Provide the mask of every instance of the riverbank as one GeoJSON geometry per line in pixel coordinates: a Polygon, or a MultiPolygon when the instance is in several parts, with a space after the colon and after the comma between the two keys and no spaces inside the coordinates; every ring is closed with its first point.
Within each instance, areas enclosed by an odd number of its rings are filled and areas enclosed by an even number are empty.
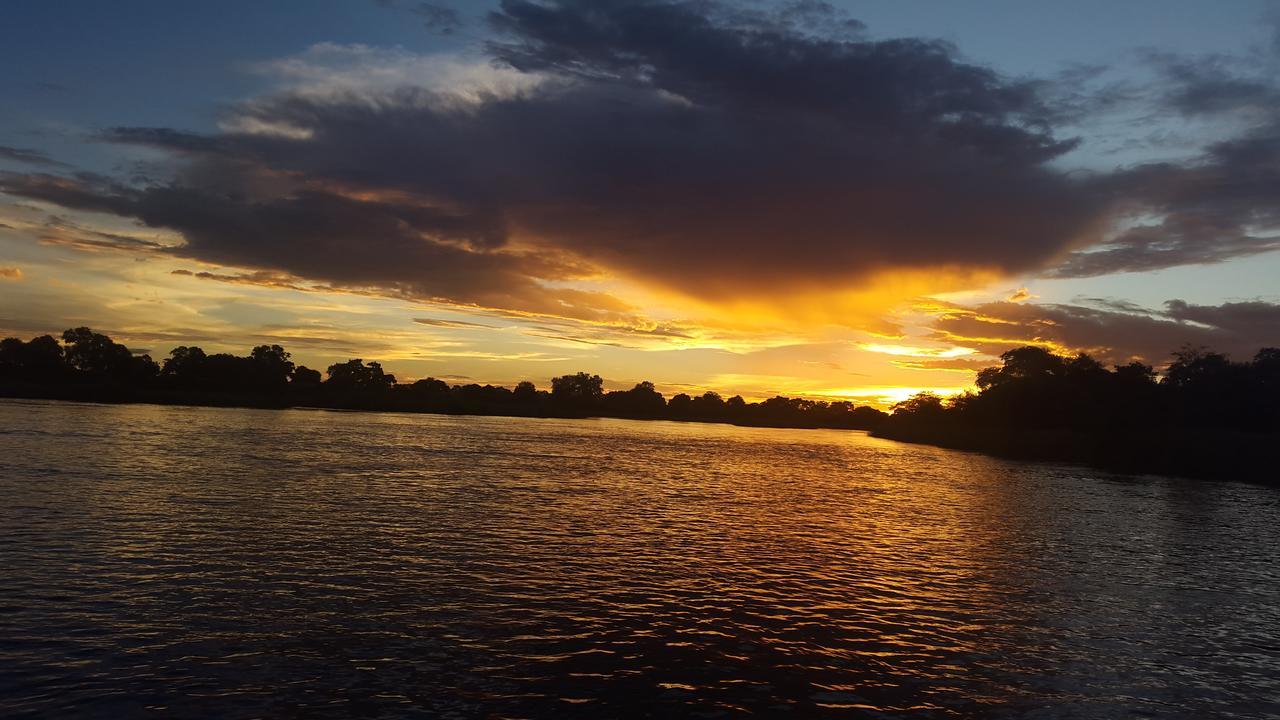
{"type": "Polygon", "coordinates": [[[328,391],[321,389],[265,395],[260,394],[92,385],[71,385],[47,386],[28,384],[0,383],[0,399],[47,400],[104,404],[146,404],[176,406],[259,409],[315,409],[377,413],[388,412],[456,416],[550,418],[569,419],[603,418],[720,424],[748,427],[791,429],[833,429],[870,431],[882,422],[882,417],[873,417],[868,421],[855,417],[842,417],[830,422],[821,422],[802,417],[791,419],[745,414],[738,417],[677,416],[667,413],[614,413],[559,407],[540,398],[532,402],[468,406],[455,400],[424,406],[419,399],[396,394],[376,395],[328,391]]]}
{"type": "Polygon", "coordinates": [[[1020,429],[920,425],[889,421],[863,425],[780,422],[772,418],[747,418],[733,419],[559,411],[542,404],[487,409],[455,407],[422,408],[395,397],[384,398],[316,392],[269,396],[251,394],[96,386],[45,386],[0,384],[0,398],[77,402],[282,410],[300,408],[378,413],[387,412],[458,416],[582,419],[594,417],[634,420],[654,420],[786,429],[861,429],[878,438],[978,453],[1011,460],[1078,464],[1112,472],[1139,475],[1146,474],[1209,480],[1235,480],[1275,486],[1280,484],[1280,433],[1252,433],[1211,429],[1160,429],[1125,436],[1060,429],[1020,429]]]}
{"type": "Polygon", "coordinates": [[[871,431],[873,437],[973,452],[1019,461],[1074,463],[1118,473],[1159,475],[1209,480],[1233,480],[1280,486],[1280,433],[1270,432],[1255,433],[1216,429],[1160,429],[1123,435],[1054,429],[1015,429],[1005,428],[911,425],[891,421],[871,431]]]}

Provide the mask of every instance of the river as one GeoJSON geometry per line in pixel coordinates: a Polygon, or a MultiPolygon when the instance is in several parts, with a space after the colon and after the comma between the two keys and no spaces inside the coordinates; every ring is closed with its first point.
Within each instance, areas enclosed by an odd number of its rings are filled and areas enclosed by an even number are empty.
{"type": "Polygon", "coordinates": [[[582,718],[849,717],[1280,717],[1280,490],[1243,484],[1118,476],[1078,467],[1027,464],[873,438],[853,431],[759,429],[695,423],[535,419],[0,401],[0,715],[7,718],[260,717],[582,718]]]}

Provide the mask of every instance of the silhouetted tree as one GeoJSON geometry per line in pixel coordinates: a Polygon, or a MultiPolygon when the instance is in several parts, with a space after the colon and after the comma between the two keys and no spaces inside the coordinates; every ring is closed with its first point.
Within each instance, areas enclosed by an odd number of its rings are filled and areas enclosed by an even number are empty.
{"type": "Polygon", "coordinates": [[[666,409],[666,403],[662,395],[657,392],[652,382],[642,381],[629,390],[625,391],[614,391],[606,394],[603,399],[603,408],[611,414],[623,417],[648,418],[660,417],[666,409]]]}
{"type": "Polygon", "coordinates": [[[1265,382],[1280,380],[1280,348],[1261,348],[1256,354],[1252,363],[1255,369],[1260,373],[1259,377],[1264,379],[1265,382]]]}
{"type": "Polygon", "coordinates": [[[253,361],[257,384],[264,390],[283,390],[288,383],[296,365],[291,360],[291,354],[279,345],[260,345],[251,350],[250,357],[253,361]]]}
{"type": "Polygon", "coordinates": [[[171,378],[176,385],[195,385],[204,382],[204,367],[207,360],[206,354],[200,347],[192,346],[178,346],[170,351],[170,357],[164,360],[161,371],[162,377],[171,378]]]}
{"type": "Polygon", "coordinates": [[[409,387],[415,392],[431,396],[444,397],[449,393],[450,387],[446,382],[432,377],[428,377],[414,382],[409,387]]]}
{"type": "Polygon", "coordinates": [[[691,417],[692,411],[692,399],[687,393],[678,393],[671,398],[667,404],[669,415],[675,419],[687,419],[691,417]]]}
{"type": "Polygon", "coordinates": [[[300,365],[294,368],[291,377],[291,386],[301,389],[314,389],[320,387],[322,380],[322,374],[317,370],[300,365]]]}
{"type": "Polygon", "coordinates": [[[23,351],[25,344],[20,339],[11,337],[0,340],[0,378],[15,378],[19,376],[24,366],[23,359],[23,351]]]}
{"type": "Polygon", "coordinates": [[[695,398],[679,393],[669,405],[651,382],[642,380],[629,390],[604,393],[602,378],[584,372],[552,379],[552,392],[539,391],[531,382],[523,381],[513,389],[475,383],[453,386],[432,377],[402,386],[377,363],[356,359],[331,365],[325,382],[318,371],[294,363],[289,353],[280,345],[259,345],[243,356],[226,353],[209,354],[197,346],[175,346],[160,368],[146,356],[134,356],[126,347],[88,329],[78,328],[65,332],[66,347],[48,335],[26,343],[12,338],[0,342],[0,392],[30,394],[34,390],[16,383],[35,385],[35,392],[61,397],[67,392],[51,392],[65,384],[79,389],[75,395],[92,399],[141,399],[222,405],[231,404],[278,406],[293,403],[334,407],[460,413],[575,416],[599,414],[621,417],[721,421],[773,426],[869,428],[884,420],[884,412],[842,401],[833,403],[779,397],[760,403],[747,403],[740,395],[727,400],[710,390],[695,398]]]}
{"type": "Polygon", "coordinates": [[[689,411],[695,417],[703,419],[721,419],[725,413],[725,403],[719,394],[708,390],[703,395],[691,400],[689,411]]]}
{"type": "Polygon", "coordinates": [[[7,338],[0,342],[0,378],[8,378],[33,382],[55,382],[65,378],[67,372],[61,344],[52,336],[42,335],[25,343],[17,338],[7,338]]]}
{"type": "Polygon", "coordinates": [[[1275,433],[1280,430],[1279,351],[1264,348],[1249,362],[1233,362],[1225,355],[1194,346],[1177,351],[1159,382],[1151,366],[1134,362],[1108,370],[1089,356],[1059,357],[1036,347],[1014,349],[1001,356],[1002,364],[978,372],[979,391],[956,397],[944,405],[935,397],[918,396],[899,406],[878,432],[892,438],[921,441],[1024,458],[1083,461],[1123,470],[1274,480],[1280,459],[1275,450],[1275,433]],[[1247,438],[1253,433],[1272,433],[1270,437],[1247,438]]]}
{"type": "Polygon", "coordinates": [[[597,406],[603,394],[603,382],[601,376],[580,372],[573,375],[560,376],[552,379],[551,398],[556,405],[566,410],[580,412],[590,411],[597,406]]]}
{"type": "Polygon", "coordinates": [[[1114,371],[1117,380],[1124,384],[1139,386],[1147,386],[1155,383],[1157,375],[1153,367],[1139,362],[1135,361],[1122,366],[1115,366],[1114,371]]]}
{"type": "Polygon", "coordinates": [[[942,398],[933,392],[920,392],[907,399],[894,404],[892,410],[894,415],[921,423],[931,423],[938,422],[943,418],[944,408],[942,398]]]}
{"type": "Polygon", "coordinates": [[[1255,405],[1258,409],[1258,417],[1251,419],[1254,424],[1269,427],[1280,427],[1280,348],[1263,348],[1257,352],[1251,364],[1251,371],[1255,393],[1255,405]]]}
{"type": "Polygon", "coordinates": [[[327,369],[328,379],[324,385],[331,389],[353,391],[373,391],[386,390],[392,387],[396,381],[394,375],[386,374],[379,362],[371,362],[366,365],[361,359],[353,359],[343,363],[339,363],[332,365],[327,369]]]}
{"type": "Polygon", "coordinates": [[[1220,383],[1232,370],[1232,365],[1226,355],[1211,352],[1202,347],[1186,346],[1173,353],[1174,360],[1167,368],[1162,382],[1172,387],[1182,388],[1220,383]]]}
{"type": "Polygon", "coordinates": [[[126,346],[115,342],[105,335],[95,333],[86,326],[65,331],[63,335],[64,349],[63,357],[67,366],[91,379],[124,383],[143,383],[156,376],[159,369],[148,355],[134,356],[126,346]]]}
{"type": "Polygon", "coordinates": [[[523,403],[528,403],[536,401],[538,393],[536,386],[531,381],[521,381],[515,387],[513,391],[513,396],[516,401],[523,403]]]}
{"type": "Polygon", "coordinates": [[[1007,351],[1001,355],[1002,365],[984,369],[978,372],[975,384],[982,390],[1021,380],[1042,380],[1062,374],[1065,364],[1062,358],[1040,347],[1028,346],[1007,351]]]}

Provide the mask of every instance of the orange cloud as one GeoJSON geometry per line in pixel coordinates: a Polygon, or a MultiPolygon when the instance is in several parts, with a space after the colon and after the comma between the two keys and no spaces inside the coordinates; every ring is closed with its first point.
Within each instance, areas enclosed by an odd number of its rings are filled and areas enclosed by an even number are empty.
{"type": "Polygon", "coordinates": [[[1027,301],[1039,297],[1039,296],[1031,294],[1027,287],[1022,287],[1012,291],[1010,295],[1006,298],[1008,302],[1018,303],[1027,301]]]}
{"type": "Polygon", "coordinates": [[[897,345],[864,343],[859,345],[861,349],[871,352],[899,356],[918,358],[955,358],[973,354],[977,352],[971,348],[957,346],[946,348],[931,348],[897,345]]]}

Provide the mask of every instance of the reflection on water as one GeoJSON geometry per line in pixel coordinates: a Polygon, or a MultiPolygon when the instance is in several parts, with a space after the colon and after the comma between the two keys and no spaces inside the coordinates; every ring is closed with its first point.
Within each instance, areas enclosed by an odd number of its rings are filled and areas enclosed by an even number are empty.
{"type": "Polygon", "coordinates": [[[1280,493],[1255,486],[1109,477],[1083,469],[1026,465],[868,438],[859,433],[606,420],[577,421],[0,402],[0,717],[850,717],[871,709],[891,717],[1261,717],[1280,713],[1280,493]]]}

